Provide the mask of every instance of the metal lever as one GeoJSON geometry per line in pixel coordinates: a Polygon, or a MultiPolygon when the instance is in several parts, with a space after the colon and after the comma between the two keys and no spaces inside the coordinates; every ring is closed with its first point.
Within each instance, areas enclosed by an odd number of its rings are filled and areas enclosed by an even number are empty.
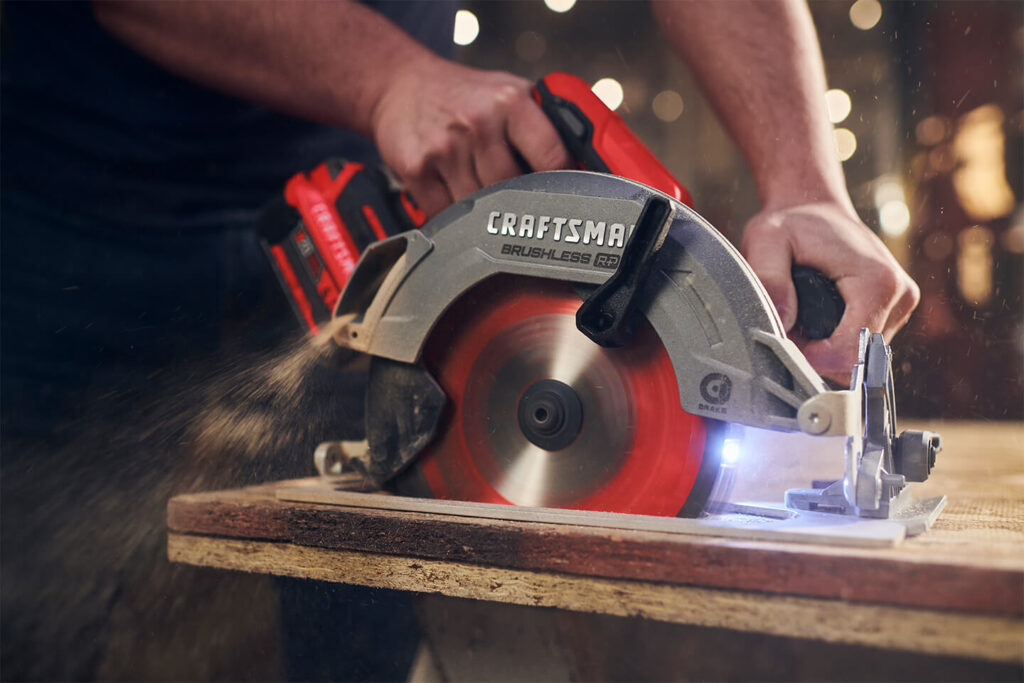
{"type": "Polygon", "coordinates": [[[627,343],[635,328],[635,300],[648,275],[655,255],[664,242],[671,224],[672,208],[668,198],[653,196],[648,199],[624,248],[621,260],[615,272],[582,303],[576,314],[576,327],[594,342],[605,347],[618,347],[627,343]]]}

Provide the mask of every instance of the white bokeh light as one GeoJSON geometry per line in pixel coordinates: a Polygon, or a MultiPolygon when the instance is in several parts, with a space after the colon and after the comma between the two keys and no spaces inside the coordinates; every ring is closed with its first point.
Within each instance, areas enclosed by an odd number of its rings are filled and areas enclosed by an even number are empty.
{"type": "Polygon", "coordinates": [[[879,222],[881,230],[885,235],[892,237],[896,237],[904,234],[910,226],[910,214],[909,209],[904,201],[897,199],[889,200],[879,208],[879,222]]]}
{"type": "Polygon", "coordinates": [[[479,34],[479,22],[475,14],[467,10],[458,10],[455,17],[453,35],[453,39],[456,44],[464,46],[470,44],[476,39],[479,34]]]}
{"type": "Polygon", "coordinates": [[[844,91],[840,89],[832,89],[827,91],[825,95],[829,118],[832,123],[838,123],[844,120],[849,116],[852,106],[850,96],[844,91]]]}
{"type": "Polygon", "coordinates": [[[555,12],[562,13],[569,11],[576,4],[576,0],[544,0],[546,6],[551,10],[555,12]]]}
{"type": "Polygon", "coordinates": [[[602,78],[592,86],[592,90],[611,110],[615,110],[622,104],[624,96],[623,88],[619,82],[612,78],[602,78]]]}
{"type": "Polygon", "coordinates": [[[834,130],[834,138],[840,160],[845,161],[851,158],[857,149],[857,142],[856,137],[853,132],[845,128],[839,128],[834,130]]]}
{"type": "Polygon", "coordinates": [[[878,0],[858,0],[850,7],[849,14],[851,23],[857,28],[863,30],[868,30],[877,25],[881,18],[882,12],[882,7],[878,0]]]}

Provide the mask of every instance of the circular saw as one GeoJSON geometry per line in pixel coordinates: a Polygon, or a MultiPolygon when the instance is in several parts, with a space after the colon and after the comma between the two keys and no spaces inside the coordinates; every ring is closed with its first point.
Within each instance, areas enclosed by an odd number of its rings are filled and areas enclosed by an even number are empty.
{"type": "MultiPolygon", "coordinates": [[[[535,96],[584,170],[528,174],[490,186],[452,205],[425,225],[367,244],[339,298],[334,294],[330,331],[337,345],[371,358],[366,398],[366,440],[341,448],[341,457],[375,483],[409,496],[671,516],[700,516],[729,475],[742,448],[740,426],[846,438],[844,478],[829,486],[788,492],[786,504],[795,509],[894,519],[912,506],[906,482],[925,478],[942,443],[929,432],[895,432],[890,350],[880,335],[864,334],[849,390],[831,391],[788,337],[767,293],[737,249],[687,205],[690,195],[579,79],[556,73],[539,82],[535,96]]],[[[799,266],[793,270],[804,336],[827,338],[843,313],[843,301],[821,274],[799,266]]],[[[295,254],[273,253],[282,270],[299,269],[302,257],[330,252],[327,209],[291,232],[295,254]]],[[[315,300],[320,291],[283,272],[293,297],[315,300]]],[[[336,450],[324,447],[316,455],[323,472],[336,450]]],[[[334,232],[347,233],[339,211],[334,232]]],[[[323,186],[340,187],[329,173],[323,186]]],[[[916,517],[938,514],[914,509],[916,517]]]]}

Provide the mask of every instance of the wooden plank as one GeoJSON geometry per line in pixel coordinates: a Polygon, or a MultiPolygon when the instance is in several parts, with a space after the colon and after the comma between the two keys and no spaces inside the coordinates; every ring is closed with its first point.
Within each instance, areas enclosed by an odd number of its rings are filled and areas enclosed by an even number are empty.
{"type": "MultiPolygon", "coordinates": [[[[174,532],[281,541],[314,547],[477,563],[492,566],[612,578],[623,578],[910,606],[951,609],[1017,616],[1024,614],[1024,534],[1016,535],[1018,546],[1000,549],[1000,543],[992,542],[986,553],[972,551],[961,542],[919,544],[912,538],[898,548],[883,551],[739,541],[533,523],[480,520],[417,513],[280,502],[274,497],[275,485],[240,490],[179,496],[169,503],[168,526],[174,532]]],[[[955,500],[930,534],[943,534],[948,525],[955,540],[959,535],[963,517],[971,514],[973,504],[955,500]]],[[[1024,506],[1019,506],[1015,514],[1024,517],[1024,506]]]]}
{"type": "MultiPolygon", "coordinates": [[[[735,507],[726,515],[715,515],[694,519],[487,503],[405,497],[347,490],[344,482],[338,483],[333,480],[308,479],[294,485],[279,486],[274,493],[282,501],[432,514],[494,520],[605,528],[620,531],[650,531],[674,534],[795,543],[811,543],[859,547],[894,547],[905,538],[906,530],[901,523],[811,512],[792,513],[781,506],[769,507],[763,505],[744,508],[735,507]],[[748,514],[749,509],[763,514],[748,514]]],[[[944,505],[942,498],[942,505],[936,505],[932,522],[944,505]]]]}
{"type": "MultiPolygon", "coordinates": [[[[667,533],[508,520],[484,520],[418,512],[282,502],[274,495],[283,482],[245,489],[178,496],[168,504],[171,559],[207,566],[345,582],[523,605],[555,606],[596,615],[637,615],[667,624],[689,624],[935,654],[1021,663],[1024,657],[1024,426],[978,424],[935,425],[946,439],[946,450],[931,480],[915,489],[919,497],[949,494],[950,503],[931,531],[893,548],[849,548],[676,535],[667,533]]],[[[828,476],[835,457],[785,440],[760,444],[761,456],[743,483],[750,498],[828,476]]]]}
{"type": "Polygon", "coordinates": [[[173,533],[169,535],[169,555],[173,561],[243,571],[306,578],[507,603],[592,612],[824,641],[1015,663],[1024,662],[1024,622],[1013,618],[928,609],[856,604],[835,600],[758,594],[655,582],[587,577],[384,554],[319,548],[288,543],[214,538],[173,533]]]}

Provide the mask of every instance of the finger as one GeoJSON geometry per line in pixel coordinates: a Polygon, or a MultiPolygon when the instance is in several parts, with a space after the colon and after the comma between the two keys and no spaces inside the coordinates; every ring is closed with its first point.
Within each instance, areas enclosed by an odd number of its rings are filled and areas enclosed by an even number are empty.
{"type": "Polygon", "coordinates": [[[402,180],[405,187],[420,208],[431,218],[452,203],[453,199],[446,185],[442,180],[440,175],[435,172],[428,172],[421,175],[402,180]]]}
{"type": "Polygon", "coordinates": [[[474,163],[471,142],[467,139],[460,136],[455,139],[445,155],[438,157],[435,161],[435,165],[453,200],[457,201],[479,190],[483,185],[477,175],[474,163]]]}
{"type": "Polygon", "coordinates": [[[792,279],[792,260],[791,251],[788,245],[772,245],[772,248],[749,248],[746,258],[763,285],[776,308],[787,332],[793,328],[797,315],[797,303],[796,292],[792,279]]]}
{"type": "Polygon", "coordinates": [[[571,159],[555,128],[537,104],[530,97],[524,97],[513,106],[506,124],[506,133],[511,146],[520,153],[533,171],[545,171],[570,168],[571,159]]]}
{"type": "Polygon", "coordinates": [[[476,149],[474,156],[474,163],[477,176],[484,187],[507,179],[521,175],[524,171],[516,160],[502,132],[499,137],[492,142],[485,143],[476,149]]]}
{"type": "Polygon", "coordinates": [[[911,282],[909,286],[897,300],[891,311],[883,329],[883,335],[888,343],[891,343],[892,339],[907,322],[920,301],[920,293],[916,284],[911,282]]]}
{"type": "Polygon", "coordinates": [[[891,289],[874,280],[861,277],[848,277],[837,280],[836,284],[846,303],[846,310],[836,329],[829,338],[810,342],[802,351],[814,368],[821,374],[840,381],[848,381],[852,366],[856,364],[860,330],[865,327],[871,332],[882,332],[895,303],[891,289]]]}

